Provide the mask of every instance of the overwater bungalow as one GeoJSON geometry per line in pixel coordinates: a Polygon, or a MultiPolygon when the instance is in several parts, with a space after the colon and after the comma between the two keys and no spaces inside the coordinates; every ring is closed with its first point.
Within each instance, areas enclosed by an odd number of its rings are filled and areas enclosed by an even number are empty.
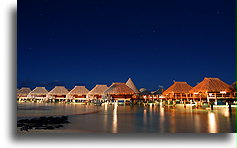
{"type": "Polygon", "coordinates": [[[131,102],[129,101],[133,98],[131,97],[136,93],[133,90],[124,83],[114,83],[103,93],[109,98],[107,99],[115,100],[122,103],[131,102]]]}
{"type": "Polygon", "coordinates": [[[230,86],[218,78],[204,78],[204,80],[191,89],[189,92],[191,96],[195,101],[208,102],[215,102],[216,106],[218,104],[225,104],[226,100],[233,98],[232,90],[231,90],[230,86]]]}
{"type": "Polygon", "coordinates": [[[165,90],[162,88],[157,89],[159,90],[153,91],[151,93],[150,98],[152,98],[154,100],[159,100],[157,99],[162,98],[162,95],[165,90]]]}
{"type": "Polygon", "coordinates": [[[109,88],[107,85],[96,85],[90,92],[89,90],[88,97],[88,98],[94,100],[98,99],[102,99],[105,91],[109,88]]]}
{"type": "Polygon", "coordinates": [[[236,99],[237,99],[236,96],[237,89],[236,86],[236,82],[235,82],[231,84],[230,87],[233,93],[233,97],[236,99]]]}
{"type": "Polygon", "coordinates": [[[86,97],[89,91],[85,86],[75,86],[67,95],[67,99],[71,102],[83,102],[88,99],[86,97]]]}
{"type": "Polygon", "coordinates": [[[19,101],[23,101],[27,100],[27,96],[31,91],[31,89],[30,88],[22,87],[17,93],[17,98],[19,101]]]}
{"type": "Polygon", "coordinates": [[[17,87],[16,91],[16,95],[18,100],[18,95],[19,89],[17,87]]]}
{"type": "Polygon", "coordinates": [[[27,98],[32,100],[33,101],[45,101],[48,99],[46,97],[48,93],[48,89],[47,91],[45,87],[36,87],[35,89],[30,92],[27,96],[27,98]]]}
{"type": "Polygon", "coordinates": [[[145,100],[143,101],[149,100],[150,96],[152,93],[148,90],[146,88],[142,88],[138,91],[140,91],[141,99],[145,100]]]}
{"type": "Polygon", "coordinates": [[[188,95],[189,91],[192,89],[192,85],[191,87],[187,82],[174,82],[173,85],[171,85],[168,89],[163,92],[164,98],[165,96],[166,102],[167,100],[169,105],[170,101],[174,101],[175,104],[177,101],[181,103],[185,103],[191,99],[193,98],[189,98],[188,95]]]}
{"type": "Polygon", "coordinates": [[[159,100],[162,95],[162,94],[164,91],[164,89],[162,88],[157,89],[159,90],[153,91],[148,91],[147,89],[143,88],[140,89],[141,95],[141,99],[145,101],[145,102],[148,101],[153,101],[151,102],[159,100]]]}
{"type": "Polygon", "coordinates": [[[139,90],[141,95],[150,95],[152,93],[150,91],[145,88],[142,88],[139,90]]]}
{"type": "Polygon", "coordinates": [[[66,95],[70,92],[63,86],[55,86],[47,95],[48,98],[53,102],[59,102],[66,101],[66,95]]]}
{"type": "Polygon", "coordinates": [[[133,96],[134,99],[138,98],[140,94],[140,92],[135,85],[131,78],[130,77],[126,83],[127,86],[133,90],[135,94],[133,96]]]}

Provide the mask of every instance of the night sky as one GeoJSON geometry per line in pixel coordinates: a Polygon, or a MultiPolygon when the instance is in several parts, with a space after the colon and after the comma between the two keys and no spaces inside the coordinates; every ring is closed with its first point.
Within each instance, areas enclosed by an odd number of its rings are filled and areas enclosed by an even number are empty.
{"type": "Polygon", "coordinates": [[[174,81],[186,81],[193,87],[205,77],[218,77],[229,84],[235,82],[235,4],[234,0],[138,0],[29,0],[18,0],[17,17],[17,87],[27,87],[46,86],[49,90],[55,85],[64,85],[70,89],[77,85],[86,85],[87,88],[91,89],[97,84],[106,84],[110,85],[113,82],[126,82],[130,76],[139,89],[144,87],[150,90],[155,90],[162,86],[167,89],[174,81]]]}

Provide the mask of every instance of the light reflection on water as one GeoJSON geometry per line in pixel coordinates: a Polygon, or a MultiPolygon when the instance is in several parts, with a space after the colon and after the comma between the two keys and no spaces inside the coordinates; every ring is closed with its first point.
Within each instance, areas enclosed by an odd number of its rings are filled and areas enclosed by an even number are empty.
{"type": "Polygon", "coordinates": [[[104,129],[108,128],[107,127],[108,119],[108,114],[107,107],[108,109],[108,104],[107,103],[102,105],[104,105],[104,129]]]}
{"type": "Polygon", "coordinates": [[[113,118],[112,129],[112,133],[117,133],[117,123],[118,125],[117,120],[117,110],[118,104],[116,104],[118,103],[114,104],[113,114],[113,118]]]}
{"type": "Polygon", "coordinates": [[[228,108],[218,108],[213,111],[202,109],[193,109],[190,107],[185,108],[182,106],[177,105],[175,108],[171,107],[155,106],[142,106],[144,105],[127,106],[115,104],[115,105],[104,104],[101,106],[90,105],[68,104],[31,104],[20,104],[18,107],[18,117],[27,117],[49,115],[72,115],[68,117],[71,123],[61,129],[65,132],[71,132],[69,131],[79,132],[97,132],[116,133],[147,132],[170,133],[183,133],[187,132],[198,133],[222,133],[235,132],[236,128],[235,127],[235,109],[231,112],[228,111],[228,108]],[[48,109],[44,111],[44,107],[48,109]],[[101,112],[93,112],[98,110],[101,112]]]}
{"type": "Polygon", "coordinates": [[[209,133],[217,133],[217,129],[216,124],[215,114],[213,112],[209,112],[208,114],[209,118],[207,119],[209,119],[208,123],[209,129],[209,133]]]}
{"type": "Polygon", "coordinates": [[[194,117],[195,131],[196,133],[200,133],[201,131],[201,127],[200,116],[199,115],[194,117]]]}
{"type": "Polygon", "coordinates": [[[160,132],[162,133],[166,132],[164,131],[165,127],[164,128],[165,117],[164,109],[161,105],[160,107],[160,132]]]}
{"type": "Polygon", "coordinates": [[[143,115],[144,113],[143,117],[144,125],[148,124],[147,123],[147,110],[145,109],[144,108],[143,115]]]}

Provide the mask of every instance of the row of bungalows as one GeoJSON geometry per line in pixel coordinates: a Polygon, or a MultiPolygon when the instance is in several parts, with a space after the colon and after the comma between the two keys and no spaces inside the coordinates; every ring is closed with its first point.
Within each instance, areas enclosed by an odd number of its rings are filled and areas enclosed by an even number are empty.
{"type": "Polygon", "coordinates": [[[166,90],[163,93],[164,98],[169,101],[180,101],[181,103],[192,102],[213,102],[217,105],[218,104],[225,104],[230,101],[232,102],[235,101],[236,97],[236,90],[234,86],[230,85],[227,84],[218,78],[204,78],[204,80],[196,85],[195,87],[190,86],[187,82],[176,82],[172,85],[166,90]]]}
{"type": "Polygon", "coordinates": [[[33,101],[34,100],[44,101],[61,102],[63,101],[68,102],[81,102],[95,100],[117,100],[122,102],[126,102],[131,100],[135,100],[156,101],[156,100],[163,101],[173,101],[182,103],[197,102],[215,102],[215,104],[223,104],[230,101],[234,101],[236,98],[236,82],[231,85],[227,84],[218,78],[203,78],[205,79],[194,87],[190,86],[187,82],[175,82],[166,90],[161,88],[156,91],[151,92],[142,87],[139,91],[130,77],[126,83],[114,83],[109,87],[106,85],[96,85],[93,89],[89,91],[85,86],[76,86],[71,90],[69,90],[63,86],[56,86],[50,91],[46,90],[45,87],[37,87],[31,91],[30,88],[22,88],[19,90],[17,90],[17,96],[18,100],[22,101],[29,100],[33,101]]]}
{"type": "Polygon", "coordinates": [[[17,90],[17,97],[19,101],[34,101],[36,100],[41,101],[62,102],[81,102],[93,100],[102,100],[100,99],[109,100],[128,100],[137,98],[140,92],[138,90],[131,79],[129,77],[129,80],[125,83],[114,83],[109,87],[106,85],[97,85],[90,91],[84,86],[76,86],[71,90],[70,91],[66,88],[63,86],[55,86],[51,91],[47,91],[44,87],[37,87],[33,90],[31,92],[30,88],[22,88],[19,90],[17,90]]]}

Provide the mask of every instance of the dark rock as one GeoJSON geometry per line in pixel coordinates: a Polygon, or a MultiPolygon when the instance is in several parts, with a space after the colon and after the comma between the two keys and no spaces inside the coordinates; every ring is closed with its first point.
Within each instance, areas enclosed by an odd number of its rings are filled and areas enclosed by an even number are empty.
{"type": "Polygon", "coordinates": [[[56,125],[55,128],[59,128],[64,126],[63,125],[56,125]]]}
{"type": "Polygon", "coordinates": [[[47,126],[46,129],[50,129],[51,130],[55,128],[52,126],[47,126]]]}
{"type": "Polygon", "coordinates": [[[23,131],[28,131],[28,129],[48,129],[53,130],[53,129],[62,127],[64,126],[60,124],[70,123],[67,116],[55,117],[51,116],[49,117],[43,117],[28,119],[22,119],[17,121],[17,127],[21,127],[20,130],[23,131]]]}
{"type": "Polygon", "coordinates": [[[18,122],[17,127],[21,127],[25,124],[20,123],[19,124],[18,122]]]}

